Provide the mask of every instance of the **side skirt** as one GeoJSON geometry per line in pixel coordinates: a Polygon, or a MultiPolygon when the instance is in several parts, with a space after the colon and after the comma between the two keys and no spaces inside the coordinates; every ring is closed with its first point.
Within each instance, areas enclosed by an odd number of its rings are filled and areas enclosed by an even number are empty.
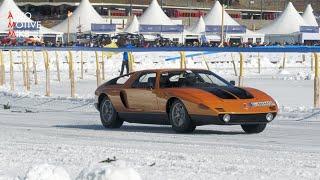
{"type": "Polygon", "coordinates": [[[168,125],[170,125],[170,122],[166,113],[156,113],[134,112],[119,112],[118,114],[120,119],[130,123],[131,123],[151,124],[168,125]]]}

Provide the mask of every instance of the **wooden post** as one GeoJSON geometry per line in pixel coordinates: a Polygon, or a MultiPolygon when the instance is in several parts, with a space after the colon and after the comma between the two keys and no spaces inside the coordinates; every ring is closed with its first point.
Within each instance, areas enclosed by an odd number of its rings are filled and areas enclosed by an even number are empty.
{"type": "Polygon", "coordinates": [[[319,62],[318,54],[316,53],[314,53],[315,61],[315,70],[314,87],[314,107],[316,108],[320,108],[320,101],[319,94],[320,96],[319,92],[320,88],[319,77],[319,64],[318,60],[319,62]]]}
{"type": "Polygon", "coordinates": [[[233,53],[231,53],[232,62],[235,76],[238,76],[237,71],[236,64],[234,58],[233,53]]]}
{"type": "Polygon", "coordinates": [[[261,74],[261,62],[260,53],[258,53],[258,73],[261,74]]]}
{"type": "Polygon", "coordinates": [[[30,76],[29,69],[30,71],[29,62],[29,56],[28,51],[25,51],[26,55],[26,62],[25,60],[26,64],[26,85],[27,91],[30,91],[30,76]]]}
{"type": "Polygon", "coordinates": [[[314,54],[311,54],[311,71],[314,71],[314,54]]]}
{"type": "Polygon", "coordinates": [[[23,80],[23,84],[25,88],[27,87],[26,76],[26,69],[24,55],[24,51],[21,51],[21,62],[22,66],[23,80]]]}
{"type": "Polygon", "coordinates": [[[80,79],[82,79],[83,81],[84,77],[84,68],[83,55],[83,51],[81,51],[80,54],[81,58],[80,56],[81,60],[81,75],[80,79]]]}
{"type": "Polygon", "coordinates": [[[75,96],[75,82],[74,71],[73,58],[72,53],[73,52],[69,51],[69,62],[68,60],[69,64],[70,77],[71,93],[71,97],[74,98],[75,96]]]}
{"type": "Polygon", "coordinates": [[[181,50],[180,55],[180,69],[186,69],[186,57],[185,52],[182,52],[181,50]]]}
{"type": "Polygon", "coordinates": [[[134,57],[132,53],[133,52],[129,52],[128,56],[129,54],[129,61],[128,59],[129,67],[129,73],[130,73],[134,71],[133,66],[133,65],[135,61],[134,62],[134,57]]]}
{"type": "Polygon", "coordinates": [[[5,83],[5,67],[3,59],[3,52],[4,51],[0,50],[0,86],[4,85],[5,83]]]}
{"type": "Polygon", "coordinates": [[[207,68],[207,70],[211,71],[210,70],[210,68],[208,63],[205,59],[203,55],[202,57],[203,63],[204,61],[207,68]]]}
{"type": "Polygon", "coordinates": [[[101,62],[102,76],[102,80],[105,80],[105,68],[104,55],[103,50],[101,53],[101,62]]]}
{"type": "Polygon", "coordinates": [[[240,67],[239,80],[238,85],[239,87],[243,86],[243,62],[244,56],[243,58],[243,53],[240,53],[240,67]]]}
{"type": "Polygon", "coordinates": [[[284,53],[283,60],[282,70],[283,69],[285,69],[286,59],[286,53],[284,53]]]}
{"type": "Polygon", "coordinates": [[[13,61],[12,50],[9,51],[10,65],[10,87],[11,91],[14,91],[15,89],[14,78],[14,74],[13,61]]]}
{"type": "Polygon", "coordinates": [[[33,65],[34,77],[34,81],[35,85],[38,85],[38,81],[37,70],[37,65],[35,59],[35,54],[33,50],[32,53],[32,57],[33,65]]]}
{"type": "Polygon", "coordinates": [[[58,82],[61,82],[60,69],[59,60],[59,56],[57,51],[55,51],[56,65],[57,74],[57,78],[58,82]]]}
{"type": "Polygon", "coordinates": [[[96,61],[96,74],[97,82],[97,86],[100,86],[101,82],[101,76],[100,69],[99,58],[98,53],[99,52],[95,51],[96,61]]]}
{"type": "Polygon", "coordinates": [[[48,53],[47,51],[43,51],[44,63],[45,63],[46,79],[46,91],[45,96],[49,96],[51,95],[50,88],[50,64],[49,60],[48,53]]]}

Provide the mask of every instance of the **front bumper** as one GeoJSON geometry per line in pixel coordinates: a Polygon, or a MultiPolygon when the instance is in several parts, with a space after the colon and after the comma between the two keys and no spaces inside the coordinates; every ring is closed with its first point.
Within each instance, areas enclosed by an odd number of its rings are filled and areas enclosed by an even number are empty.
{"type": "MultiPolygon", "coordinates": [[[[191,119],[195,122],[197,126],[204,125],[208,125],[212,124],[217,125],[232,125],[251,124],[266,124],[271,122],[273,121],[269,121],[266,119],[266,115],[269,113],[261,113],[257,114],[230,114],[230,121],[228,122],[223,121],[223,118],[224,114],[221,114],[217,116],[213,116],[195,115],[191,115],[191,119]]],[[[275,118],[277,114],[278,113],[272,113],[274,117],[275,118]]]]}

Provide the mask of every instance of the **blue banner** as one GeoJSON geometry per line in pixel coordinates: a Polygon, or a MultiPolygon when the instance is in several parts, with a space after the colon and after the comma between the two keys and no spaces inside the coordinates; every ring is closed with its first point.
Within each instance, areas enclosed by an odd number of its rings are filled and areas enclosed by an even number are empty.
{"type": "Polygon", "coordinates": [[[22,30],[20,31],[39,31],[41,26],[41,23],[39,21],[36,21],[32,22],[14,22],[15,26],[14,25],[14,30],[18,31],[22,30]]]}
{"type": "Polygon", "coordinates": [[[161,28],[161,32],[183,32],[184,28],[183,25],[162,25],[161,28]]]}
{"type": "Polygon", "coordinates": [[[116,24],[91,24],[91,31],[94,32],[115,32],[116,30],[116,24]]]}
{"type": "Polygon", "coordinates": [[[305,33],[319,33],[319,27],[317,26],[300,26],[300,32],[305,33]]]}
{"type": "Polygon", "coordinates": [[[161,32],[161,25],[140,25],[139,30],[141,32],[161,32]]]}
{"type": "Polygon", "coordinates": [[[184,27],[182,26],[184,25],[140,25],[139,31],[142,32],[183,32],[184,27]]]}
{"type": "MultiPolygon", "coordinates": [[[[228,26],[224,26],[224,32],[227,33],[246,33],[246,27],[244,26],[232,26],[226,25],[228,26]]],[[[210,32],[219,33],[221,32],[221,26],[212,26],[208,25],[210,26],[206,26],[206,32],[210,32]]]]}

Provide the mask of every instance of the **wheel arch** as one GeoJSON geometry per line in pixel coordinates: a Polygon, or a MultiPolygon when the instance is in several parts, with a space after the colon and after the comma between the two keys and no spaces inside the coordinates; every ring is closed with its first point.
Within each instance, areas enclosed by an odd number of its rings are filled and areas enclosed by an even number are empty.
{"type": "Polygon", "coordinates": [[[108,98],[109,98],[107,94],[103,93],[101,93],[98,98],[98,107],[100,107],[100,105],[103,99],[107,97],[108,98]]]}
{"type": "Polygon", "coordinates": [[[166,104],[166,112],[169,116],[171,105],[172,105],[174,101],[178,100],[182,102],[182,100],[176,97],[173,97],[169,98],[166,104]]]}

